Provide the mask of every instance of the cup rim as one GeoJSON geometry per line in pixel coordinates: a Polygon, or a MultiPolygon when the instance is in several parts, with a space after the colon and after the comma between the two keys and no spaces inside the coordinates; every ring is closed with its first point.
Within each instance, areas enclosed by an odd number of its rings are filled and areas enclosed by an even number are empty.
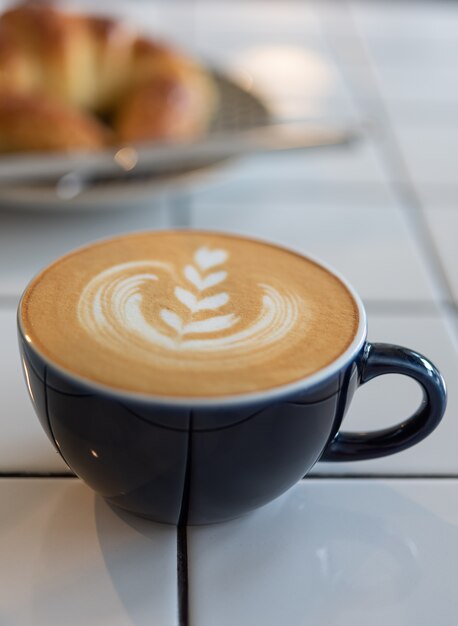
{"type": "Polygon", "coordinates": [[[65,378],[102,394],[153,405],[191,409],[202,408],[228,408],[236,406],[281,401],[284,397],[311,390],[320,385],[344,368],[361,350],[366,340],[367,332],[367,315],[360,296],[344,276],[332,266],[318,258],[290,245],[286,245],[261,237],[253,237],[230,231],[223,231],[200,229],[192,229],[192,232],[212,235],[234,237],[273,246],[293,253],[320,266],[340,281],[351,295],[358,311],[358,325],[354,338],[345,351],[329,364],[310,375],[286,384],[259,391],[210,397],[165,396],[138,392],[121,389],[97,382],[73,372],[58,364],[41,352],[26,334],[22,325],[21,311],[24,298],[30,287],[43,271],[61,259],[97,244],[131,236],[165,232],[169,233],[182,232],[187,233],[190,229],[166,229],[159,231],[135,231],[114,236],[100,238],[82,246],[78,246],[47,265],[34,275],[25,288],[18,303],[17,314],[17,325],[21,338],[36,355],[65,378]]]}

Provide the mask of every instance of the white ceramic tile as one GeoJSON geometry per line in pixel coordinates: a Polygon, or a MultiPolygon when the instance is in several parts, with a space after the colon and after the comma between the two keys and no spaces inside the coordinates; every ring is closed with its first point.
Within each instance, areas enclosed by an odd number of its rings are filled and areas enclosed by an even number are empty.
{"type": "MultiPolygon", "coordinates": [[[[406,69],[412,70],[414,74],[421,70],[453,68],[458,50],[458,40],[456,36],[456,28],[458,24],[458,11],[455,5],[449,2],[417,2],[413,11],[408,2],[389,3],[383,2],[362,2],[350,2],[350,14],[357,29],[377,67],[401,70],[406,69]]],[[[347,24],[347,31],[341,30],[341,36],[348,36],[351,26],[347,24]]]]}
{"type": "Polygon", "coordinates": [[[16,309],[11,305],[0,310],[0,344],[1,348],[0,369],[0,472],[69,472],[68,468],[56,451],[45,434],[35,414],[31,403],[29,399],[20,361],[16,330],[16,309]]]}
{"type": "MultiPolygon", "coordinates": [[[[431,359],[442,372],[448,387],[448,404],[446,413],[440,425],[427,439],[413,447],[398,454],[375,460],[349,463],[324,463],[316,465],[313,471],[317,473],[380,474],[449,474],[458,475],[458,456],[455,448],[458,437],[458,335],[452,333],[446,319],[438,315],[418,312],[412,315],[377,314],[368,309],[368,340],[376,342],[393,343],[413,348],[431,359]]],[[[357,390],[351,406],[344,420],[343,430],[365,431],[387,427],[402,421],[416,410],[421,401],[421,392],[417,384],[403,376],[386,375],[371,381],[357,390]]]]}
{"type": "MultiPolygon", "coordinates": [[[[451,49],[451,45],[445,47],[443,54],[450,62],[441,64],[434,60],[434,54],[429,55],[428,48],[434,49],[436,40],[411,40],[407,35],[396,39],[388,35],[377,38],[374,43],[370,37],[359,38],[357,33],[348,29],[344,37],[331,32],[332,44],[342,74],[352,92],[364,100],[383,98],[383,106],[389,110],[393,121],[397,124],[408,127],[424,126],[425,120],[428,125],[442,126],[447,122],[456,124],[456,105],[458,98],[458,87],[453,61],[458,51],[458,40],[453,40],[456,50],[451,49]],[[421,49],[423,55],[419,60],[417,50],[421,49]],[[423,61],[423,57],[428,58],[429,62],[423,61]]],[[[437,45],[439,49],[443,44],[443,39],[437,38],[437,45]]]]}
{"type": "Polygon", "coordinates": [[[190,564],[190,622],[202,626],[279,626],[323,626],[408,626],[454,625],[458,609],[456,582],[458,575],[458,481],[336,481],[311,480],[304,481],[273,503],[239,520],[213,526],[189,528],[188,533],[190,564]]]}
{"type": "Polygon", "coordinates": [[[458,10],[455,3],[444,0],[435,0],[431,2],[417,2],[413,8],[410,1],[388,2],[384,0],[351,0],[350,7],[353,16],[361,32],[373,35],[384,35],[396,38],[407,38],[411,37],[422,38],[455,38],[458,26],[458,10]]]}
{"type": "Polygon", "coordinates": [[[456,103],[458,99],[458,83],[455,68],[446,68],[433,66],[425,68],[421,66],[401,68],[388,68],[379,66],[375,68],[381,92],[386,100],[407,100],[413,103],[417,101],[427,102],[431,104],[439,103],[445,100],[451,100],[456,103]]]}
{"type": "Polygon", "coordinates": [[[363,124],[374,129],[376,134],[376,139],[380,141],[380,136],[384,131],[383,125],[386,119],[380,117],[380,102],[379,87],[374,74],[371,69],[367,58],[362,55],[361,48],[351,40],[334,40],[333,43],[335,56],[340,60],[339,69],[350,93],[352,94],[355,108],[359,117],[363,124]]]}
{"type": "Polygon", "coordinates": [[[250,193],[243,194],[240,186],[226,189],[221,185],[219,198],[214,192],[206,201],[200,195],[193,208],[192,227],[224,230],[262,237],[297,248],[328,262],[348,278],[365,300],[426,300],[434,298],[434,289],[424,260],[421,256],[401,210],[393,204],[372,205],[370,192],[366,197],[365,206],[354,206],[353,198],[359,196],[346,187],[326,188],[324,196],[319,193],[323,191],[323,186],[317,188],[304,186],[300,196],[297,186],[294,196],[286,183],[282,188],[278,184],[267,186],[263,193],[254,186],[248,187],[250,193]],[[334,191],[333,201],[325,194],[334,191]],[[281,188],[285,192],[282,199],[281,188]]]}
{"type": "Polygon", "coordinates": [[[458,212],[456,206],[448,208],[437,207],[425,210],[424,214],[428,223],[430,231],[434,239],[436,251],[441,260],[456,302],[458,303],[458,250],[457,245],[458,223],[458,212]]]}
{"type": "Polygon", "coordinates": [[[416,130],[418,128],[429,129],[442,131],[458,126],[458,114],[457,101],[443,99],[439,101],[432,103],[425,100],[395,100],[386,100],[384,104],[389,116],[391,123],[395,128],[416,130]]]}
{"type": "MultiPolygon", "coordinates": [[[[326,181],[325,176],[331,173],[316,167],[317,180],[307,179],[308,169],[304,167],[304,180],[299,177],[275,176],[275,172],[261,180],[256,178],[240,180],[237,174],[239,170],[242,175],[242,165],[220,173],[219,177],[214,179],[214,185],[203,192],[194,191],[191,195],[191,205],[200,225],[207,220],[215,226],[219,221],[222,227],[231,227],[230,215],[238,216],[239,211],[249,209],[254,212],[254,219],[258,221],[260,208],[264,210],[265,217],[274,222],[276,217],[284,208],[291,217],[295,212],[304,214],[304,218],[298,224],[303,225],[303,220],[320,210],[338,208],[343,212],[358,209],[367,211],[378,210],[391,210],[396,204],[393,192],[386,186],[368,181],[326,181]],[[321,174],[324,180],[318,180],[321,174]]],[[[236,219],[233,227],[245,221],[236,219]]]]}
{"type": "Polygon", "coordinates": [[[124,513],[117,513],[76,479],[2,479],[0,485],[0,623],[5,626],[80,626],[85,623],[94,626],[114,626],[147,625],[176,626],[176,533],[173,527],[155,524],[124,513]]]}
{"type": "Polygon", "coordinates": [[[454,60],[458,51],[458,41],[456,37],[456,26],[458,22],[458,11],[452,2],[418,2],[413,11],[408,2],[393,3],[379,2],[351,2],[350,7],[353,20],[338,29],[334,29],[334,47],[338,48],[342,64],[370,65],[384,99],[396,118],[404,118],[405,123],[410,124],[416,120],[420,123],[422,113],[427,120],[435,117],[441,123],[444,109],[452,108],[458,97],[458,90],[454,67],[454,60]]]}
{"type": "Polygon", "coordinates": [[[414,181],[419,187],[430,184],[456,184],[456,164],[458,160],[458,127],[454,125],[431,124],[427,127],[417,126],[397,126],[395,130],[397,140],[407,166],[414,181]]]}
{"type": "Polygon", "coordinates": [[[138,209],[128,208],[111,212],[70,212],[66,213],[50,212],[26,212],[20,211],[0,212],[0,294],[20,294],[28,282],[39,270],[57,257],[76,247],[98,239],[130,231],[161,228],[167,224],[167,208],[156,202],[146,208],[138,209]]]}
{"type": "Polygon", "coordinates": [[[444,36],[441,32],[430,36],[419,36],[413,28],[393,36],[392,32],[362,33],[367,45],[367,49],[378,67],[393,68],[403,68],[417,73],[419,68],[429,70],[433,68],[445,70],[453,68],[458,51],[458,40],[456,36],[452,37],[444,36]]]}
{"type": "Polygon", "coordinates": [[[417,184],[417,193],[422,203],[422,206],[430,210],[442,209],[446,212],[453,210],[458,206],[458,180],[456,183],[438,184],[425,184],[418,186],[417,184]]]}
{"type": "MultiPolygon", "coordinates": [[[[351,90],[363,101],[373,100],[373,102],[363,102],[366,110],[381,105],[387,110],[394,125],[409,132],[418,129],[422,130],[425,125],[429,129],[440,131],[446,125],[456,126],[458,94],[458,84],[453,66],[440,66],[432,62],[426,66],[420,61],[414,65],[400,63],[396,65],[382,64],[374,57],[368,43],[364,53],[364,47],[352,46],[353,40],[337,40],[333,43],[341,59],[341,72],[351,90]],[[346,53],[346,42],[350,50],[354,50],[353,55],[346,53]],[[379,101],[381,96],[383,103],[379,101]]],[[[386,38],[384,45],[380,44],[380,50],[391,51],[390,41],[386,38]]],[[[429,150],[427,143],[422,146],[422,150],[429,150]]],[[[408,42],[402,42],[408,47],[408,42]]]]}
{"type": "MultiPolygon", "coordinates": [[[[359,100],[378,97],[377,85],[372,67],[370,54],[366,49],[365,43],[358,31],[346,7],[339,3],[337,9],[335,1],[318,4],[321,15],[321,24],[333,58],[349,93],[354,100],[354,104],[359,105],[359,100]]],[[[374,116],[368,114],[367,108],[362,109],[358,106],[359,114],[363,120],[376,126],[374,116]]]]}
{"type": "Polygon", "coordinates": [[[351,28],[352,16],[349,2],[341,2],[341,0],[326,0],[326,2],[317,2],[314,6],[316,16],[320,24],[322,31],[331,28],[336,32],[348,33],[349,28],[351,28]]]}

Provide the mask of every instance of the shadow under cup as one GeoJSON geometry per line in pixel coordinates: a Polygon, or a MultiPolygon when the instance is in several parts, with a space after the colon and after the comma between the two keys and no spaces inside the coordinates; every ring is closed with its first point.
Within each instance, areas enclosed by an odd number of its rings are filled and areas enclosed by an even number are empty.
{"type": "Polygon", "coordinates": [[[43,357],[26,339],[19,323],[19,342],[27,385],[36,412],[46,433],[70,468],[92,488],[114,505],[156,521],[174,524],[205,524],[234,518],[274,499],[300,480],[318,460],[329,461],[368,459],[398,452],[422,440],[439,424],[446,407],[445,383],[435,366],[423,356],[411,350],[388,344],[370,344],[365,341],[365,328],[361,329],[353,351],[343,363],[340,358],[317,379],[296,385],[293,391],[259,394],[254,399],[233,397],[230,402],[168,402],[109,389],[73,376],[43,357]],[[379,431],[354,433],[340,431],[341,423],[356,387],[384,373],[400,373],[414,378],[423,388],[423,399],[415,414],[400,424],[379,431]]]}

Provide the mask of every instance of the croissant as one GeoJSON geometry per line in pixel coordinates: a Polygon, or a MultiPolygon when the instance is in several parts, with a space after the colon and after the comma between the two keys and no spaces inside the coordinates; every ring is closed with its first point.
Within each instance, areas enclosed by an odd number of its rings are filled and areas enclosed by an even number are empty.
{"type": "Polygon", "coordinates": [[[49,5],[28,3],[13,8],[0,15],[0,151],[61,150],[95,150],[114,143],[148,140],[185,140],[199,135],[209,126],[217,101],[217,91],[209,73],[195,61],[165,45],[148,39],[119,21],[92,16],[67,13],[49,5]]]}

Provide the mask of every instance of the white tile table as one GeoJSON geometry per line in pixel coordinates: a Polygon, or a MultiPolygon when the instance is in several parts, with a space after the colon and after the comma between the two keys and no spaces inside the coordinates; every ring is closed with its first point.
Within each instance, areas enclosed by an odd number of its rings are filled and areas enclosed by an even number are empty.
{"type": "MultiPolygon", "coordinates": [[[[458,52],[458,42],[454,32],[444,36],[443,28],[438,29],[429,24],[429,32],[427,32],[412,28],[407,32],[405,28],[402,32],[395,33],[393,29],[368,31],[357,17],[356,21],[365,37],[368,51],[376,67],[380,69],[402,71],[413,70],[413,76],[417,76],[419,66],[427,70],[441,68],[443,71],[453,69],[455,56],[458,52]]],[[[424,83],[422,95],[434,98],[435,96],[424,83]]],[[[346,36],[343,30],[341,36],[346,36]]]]}
{"type": "Polygon", "coordinates": [[[378,66],[376,71],[380,89],[384,99],[388,101],[409,101],[414,109],[417,103],[426,103],[431,106],[449,100],[456,103],[458,96],[458,85],[453,67],[444,67],[433,65],[429,67],[417,65],[397,68],[378,66]]]}
{"type": "Polygon", "coordinates": [[[425,127],[421,125],[413,126],[406,125],[397,127],[395,131],[401,151],[414,182],[420,188],[430,185],[456,184],[456,165],[458,158],[458,129],[455,125],[457,117],[448,124],[430,124],[425,127]]]}
{"type": "Polygon", "coordinates": [[[126,514],[113,511],[106,503],[75,479],[48,479],[0,479],[0,625],[7,626],[79,626],[86,624],[93,626],[148,626],[153,623],[162,626],[177,626],[177,566],[176,533],[174,528],[149,522],[126,514]]]}
{"type": "MultiPolygon", "coordinates": [[[[458,538],[458,315],[458,282],[456,249],[458,186],[455,175],[457,98],[454,64],[458,43],[458,7],[444,0],[416,3],[357,0],[316,2],[231,2],[199,0],[192,3],[100,1],[96,9],[114,11],[232,73],[247,87],[263,93],[277,119],[324,118],[370,124],[361,141],[348,147],[242,160],[217,173],[212,186],[155,199],[151,206],[113,213],[0,213],[0,476],[0,626],[118,626],[155,624],[159,626],[303,626],[386,626],[455,626],[457,620],[458,538]],[[424,443],[393,457],[360,463],[316,465],[312,476],[269,505],[239,520],[211,527],[173,529],[113,511],[75,478],[57,478],[68,470],[43,434],[27,397],[16,346],[15,307],[24,285],[44,264],[79,244],[125,231],[181,226],[215,228],[265,237],[310,252],[338,267],[359,290],[368,307],[370,340],[401,343],[425,352],[442,369],[449,386],[449,407],[443,423],[424,443]],[[447,278],[438,282],[438,270],[447,278]]],[[[344,423],[346,429],[377,429],[402,419],[416,408],[421,393],[412,381],[392,376],[374,380],[358,391],[344,423]]],[[[95,9],[89,0],[76,3],[95,9]]]]}
{"type": "Polygon", "coordinates": [[[458,25],[458,14],[455,5],[445,0],[436,0],[432,2],[425,2],[416,5],[414,11],[409,0],[400,1],[390,5],[384,0],[350,0],[349,5],[352,15],[360,30],[369,36],[383,36],[396,39],[423,38],[435,37],[444,39],[455,38],[458,25]]]}
{"type": "Polygon", "coordinates": [[[211,527],[192,528],[188,530],[188,545],[190,560],[190,623],[202,626],[251,626],[259,624],[266,626],[323,626],[386,626],[429,625],[454,626],[458,609],[456,582],[458,575],[458,481],[309,480],[305,481],[271,504],[248,517],[211,527]]]}

